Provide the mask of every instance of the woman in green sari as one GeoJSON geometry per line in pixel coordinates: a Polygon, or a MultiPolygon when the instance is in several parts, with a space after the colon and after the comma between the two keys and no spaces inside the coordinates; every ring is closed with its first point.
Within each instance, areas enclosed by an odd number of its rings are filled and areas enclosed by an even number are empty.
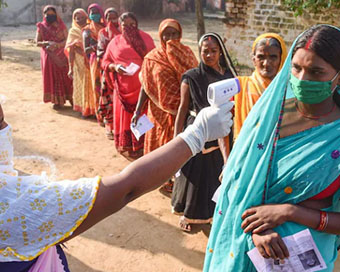
{"type": "Polygon", "coordinates": [[[326,25],[318,25],[309,29],[299,36],[294,44],[281,71],[272,82],[264,94],[256,104],[245,122],[238,139],[230,155],[223,179],[221,192],[215,211],[212,229],[207,248],[204,271],[257,271],[246,253],[256,246],[262,256],[266,258],[283,259],[289,256],[288,250],[281,237],[289,236],[305,229],[309,230],[327,266],[323,271],[332,271],[337,255],[337,237],[340,233],[340,176],[340,94],[338,86],[340,82],[340,29],[326,25]]]}

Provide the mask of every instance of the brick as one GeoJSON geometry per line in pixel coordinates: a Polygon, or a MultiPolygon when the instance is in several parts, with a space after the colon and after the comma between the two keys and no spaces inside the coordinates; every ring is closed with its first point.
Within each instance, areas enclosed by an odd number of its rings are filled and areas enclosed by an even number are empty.
{"type": "Polygon", "coordinates": [[[239,19],[237,23],[238,25],[243,26],[245,25],[245,20],[243,19],[239,19]]]}
{"type": "Polygon", "coordinates": [[[279,5],[275,5],[273,6],[274,10],[282,11],[286,11],[287,10],[286,7],[281,4],[279,5]]]}
{"type": "Polygon", "coordinates": [[[280,17],[270,16],[267,18],[268,21],[273,22],[280,22],[281,20],[281,18],[280,17]]]}
{"type": "Polygon", "coordinates": [[[268,10],[264,10],[260,13],[263,15],[269,15],[270,13],[270,11],[268,10]]]}
{"type": "Polygon", "coordinates": [[[232,11],[232,13],[238,13],[238,8],[233,8],[232,11]]]}
{"type": "Polygon", "coordinates": [[[270,6],[265,4],[262,4],[258,7],[261,9],[270,9],[270,6]]]}
{"type": "Polygon", "coordinates": [[[266,18],[262,16],[254,16],[254,19],[257,20],[263,20],[266,18]]]}
{"type": "Polygon", "coordinates": [[[232,8],[236,5],[235,4],[231,2],[227,2],[226,5],[226,7],[231,8],[232,8]]]}
{"type": "Polygon", "coordinates": [[[293,19],[288,18],[284,18],[282,19],[283,23],[293,23],[296,21],[293,19]]]}
{"type": "Polygon", "coordinates": [[[311,15],[307,13],[304,13],[303,16],[304,19],[310,20],[311,19],[311,15]]]}
{"type": "Polygon", "coordinates": [[[254,14],[261,14],[261,10],[254,10],[254,14]]]}
{"type": "Polygon", "coordinates": [[[263,21],[255,21],[254,24],[256,26],[263,26],[263,21]]]}

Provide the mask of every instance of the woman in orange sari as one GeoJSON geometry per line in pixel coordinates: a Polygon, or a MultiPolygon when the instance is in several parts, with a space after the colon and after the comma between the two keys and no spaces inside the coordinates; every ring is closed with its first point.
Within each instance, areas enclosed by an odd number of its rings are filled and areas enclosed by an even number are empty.
{"type": "Polygon", "coordinates": [[[106,81],[109,88],[114,89],[114,139],[117,151],[126,157],[134,159],[140,157],[143,153],[143,148],[144,136],[137,140],[130,129],[131,119],[136,107],[137,102],[141,87],[138,75],[140,70],[139,68],[132,74],[127,74],[125,68],[133,63],[141,67],[144,59],[145,55],[155,47],[154,43],[150,35],[138,29],[138,22],[133,13],[128,12],[122,14],[119,19],[122,33],[116,36],[109,44],[103,59],[102,66],[105,73],[106,81]]]}
{"type": "Polygon", "coordinates": [[[174,137],[174,124],[180,101],[180,87],[182,74],[188,70],[197,66],[198,62],[194,54],[191,49],[180,42],[182,35],[182,28],[178,21],[171,19],[164,19],[159,26],[159,36],[161,43],[161,47],[154,49],[145,56],[141,71],[142,88],[136,110],[132,119],[132,123],[136,123],[142,112],[143,107],[147,101],[147,116],[154,125],[154,127],[146,133],[144,143],[144,154],[148,153],[169,142],[174,137]]]}
{"type": "Polygon", "coordinates": [[[274,33],[265,33],[256,38],[252,47],[252,52],[253,56],[252,58],[255,70],[251,76],[242,76],[238,77],[241,88],[241,92],[234,97],[235,101],[234,134],[234,139],[237,139],[241,129],[242,125],[251,109],[271,82],[276,75],[281,69],[287,55],[287,50],[283,39],[278,35],[274,33]]]}
{"type": "MultiPolygon", "coordinates": [[[[106,22],[103,10],[100,5],[96,4],[92,4],[88,7],[88,11],[90,22],[83,30],[84,49],[87,56],[90,68],[92,86],[95,97],[96,103],[95,111],[97,111],[101,84],[100,79],[100,73],[99,64],[97,60],[97,53],[98,35],[100,30],[106,26],[106,22]]],[[[97,114],[97,119],[100,124],[103,125],[103,123],[100,115],[97,114]]]]}
{"type": "Polygon", "coordinates": [[[67,59],[64,53],[64,48],[67,37],[67,30],[65,25],[58,15],[55,6],[47,5],[43,11],[43,21],[38,23],[37,24],[37,31],[36,38],[37,46],[41,47],[41,66],[43,77],[43,85],[44,93],[43,100],[45,103],[50,102],[54,103],[53,108],[57,109],[64,105],[67,99],[72,105],[72,80],[67,76],[69,68],[67,59]]]}
{"type": "Polygon", "coordinates": [[[96,102],[91,83],[91,76],[88,63],[86,56],[84,52],[82,32],[82,28],[86,26],[88,16],[85,10],[81,9],[76,9],[73,13],[73,17],[72,26],[69,32],[67,41],[65,47],[65,53],[68,58],[69,62],[69,72],[68,74],[70,78],[73,78],[73,109],[81,113],[85,117],[91,115],[95,115],[96,102]]]}

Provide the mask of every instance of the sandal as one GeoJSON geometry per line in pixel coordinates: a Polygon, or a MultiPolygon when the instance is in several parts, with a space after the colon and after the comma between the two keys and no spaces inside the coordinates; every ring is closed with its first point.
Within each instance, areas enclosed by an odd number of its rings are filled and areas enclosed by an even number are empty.
{"type": "Polygon", "coordinates": [[[163,184],[160,188],[161,189],[159,189],[161,193],[171,194],[173,189],[174,182],[171,180],[169,180],[163,184]]]}
{"type": "Polygon", "coordinates": [[[180,218],[179,225],[181,230],[186,232],[190,232],[191,230],[191,228],[190,223],[187,222],[184,216],[181,216],[180,218]]]}
{"type": "Polygon", "coordinates": [[[112,131],[106,131],[106,137],[110,140],[114,140],[114,136],[112,131]]]}

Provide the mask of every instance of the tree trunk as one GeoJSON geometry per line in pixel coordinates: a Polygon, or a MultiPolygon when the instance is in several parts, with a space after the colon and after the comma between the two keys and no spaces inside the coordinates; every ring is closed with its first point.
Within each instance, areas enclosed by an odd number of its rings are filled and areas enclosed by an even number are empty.
{"type": "Polygon", "coordinates": [[[201,0],[195,0],[195,8],[197,20],[197,40],[198,42],[200,38],[204,33],[205,35],[205,26],[204,21],[203,10],[201,0]]]}

